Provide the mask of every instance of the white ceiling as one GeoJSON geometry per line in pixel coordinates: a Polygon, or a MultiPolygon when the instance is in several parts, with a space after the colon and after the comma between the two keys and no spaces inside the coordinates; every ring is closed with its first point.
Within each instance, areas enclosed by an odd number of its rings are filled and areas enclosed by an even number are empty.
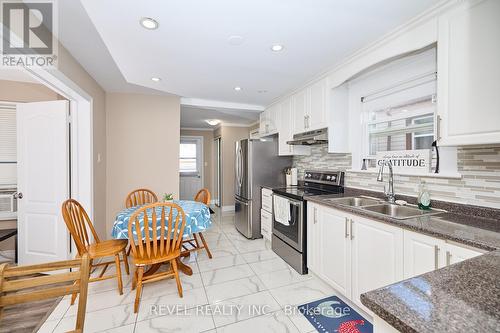
{"type": "Polygon", "coordinates": [[[209,125],[205,120],[214,119],[220,120],[222,124],[231,125],[237,124],[238,125],[250,125],[256,122],[259,117],[259,113],[251,110],[227,109],[217,108],[219,109],[211,109],[193,106],[181,105],[181,128],[213,128],[218,127],[209,125]]]}
{"type": "Polygon", "coordinates": [[[146,0],[74,0],[59,2],[60,14],[60,39],[65,46],[86,69],[107,91],[172,93],[183,97],[266,106],[274,99],[298,87],[309,79],[339,63],[349,55],[437,3],[439,0],[265,0],[174,0],[168,1],[146,0]],[[159,21],[159,29],[152,31],[142,28],[139,24],[140,17],[151,17],[159,21]],[[236,46],[229,44],[228,38],[234,35],[243,36],[243,43],[236,46]],[[282,43],[286,49],[275,54],[269,50],[273,43],[282,43]],[[154,76],[162,77],[162,81],[156,84],[149,79],[154,76]],[[244,89],[239,92],[234,91],[236,85],[244,89]]]}

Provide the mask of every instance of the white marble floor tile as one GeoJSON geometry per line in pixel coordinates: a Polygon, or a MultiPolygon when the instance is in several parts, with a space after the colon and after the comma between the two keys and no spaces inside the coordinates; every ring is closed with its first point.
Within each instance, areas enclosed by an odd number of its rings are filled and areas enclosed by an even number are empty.
{"type": "MultiPolygon", "coordinates": [[[[87,302],[86,311],[87,313],[95,311],[98,311],[102,309],[111,308],[121,305],[129,304],[134,302],[135,295],[135,291],[133,291],[129,288],[124,288],[123,295],[119,295],[119,293],[113,290],[95,294],[87,298],[87,302]]],[[[64,316],[76,316],[78,309],[78,302],[76,301],[74,305],[69,307],[69,308],[64,316]]]]}
{"type": "Polygon", "coordinates": [[[215,303],[211,307],[213,311],[213,316],[216,327],[223,326],[254,317],[271,313],[280,309],[279,305],[268,291],[261,292],[244,296],[230,299],[215,303]]]}
{"type": "MultiPolygon", "coordinates": [[[[212,259],[221,258],[221,257],[237,255],[239,253],[234,246],[230,247],[222,248],[217,248],[213,249],[209,247],[210,251],[212,255],[212,259]]],[[[196,255],[197,261],[199,262],[207,260],[211,260],[208,256],[206,251],[204,250],[200,250],[196,255]]]]}
{"type": "Polygon", "coordinates": [[[256,251],[269,250],[271,249],[271,244],[263,239],[256,239],[254,240],[232,240],[232,242],[234,246],[240,253],[252,252],[256,251]]]}
{"type": "Polygon", "coordinates": [[[311,274],[305,275],[301,275],[294,270],[293,268],[289,267],[289,268],[277,271],[270,272],[259,275],[259,277],[266,286],[266,287],[270,289],[291,284],[294,283],[304,281],[312,278],[313,276],[311,274]]]}
{"type": "Polygon", "coordinates": [[[59,323],[60,319],[56,319],[54,320],[48,320],[44,322],[37,332],[38,333],[49,333],[53,332],[53,331],[57,325],[59,323]]]}
{"type": "Polygon", "coordinates": [[[252,263],[249,264],[256,274],[258,275],[270,272],[286,269],[288,269],[289,265],[283,260],[280,258],[274,258],[274,259],[263,261],[252,263]]]}
{"type": "Polygon", "coordinates": [[[259,251],[244,253],[242,255],[244,259],[245,259],[247,263],[252,263],[262,261],[264,261],[272,259],[279,258],[278,255],[271,250],[261,250],[263,251],[259,251]]]}
{"type": "MultiPolygon", "coordinates": [[[[128,304],[87,313],[85,320],[85,332],[87,333],[97,332],[130,324],[133,324],[136,320],[137,315],[133,311],[133,304],[128,304]]],[[[58,324],[54,331],[56,333],[74,330],[76,322],[76,316],[65,316],[58,324]]]]}
{"type": "Polygon", "coordinates": [[[335,290],[322,281],[315,277],[314,278],[304,281],[269,290],[282,307],[289,305],[299,305],[324,298],[330,296],[332,296],[336,294],[335,290]]]}
{"type": "Polygon", "coordinates": [[[242,264],[246,264],[246,262],[241,255],[237,254],[237,255],[221,257],[219,258],[212,258],[211,260],[207,260],[198,262],[198,265],[200,272],[204,272],[223,268],[240,265],[242,264]]]}
{"type": "Polygon", "coordinates": [[[205,287],[209,303],[213,304],[213,303],[232,298],[243,296],[260,292],[267,289],[257,276],[252,276],[245,278],[226,282],[208,286],[205,287]]]}
{"type": "Polygon", "coordinates": [[[135,329],[135,323],[133,324],[131,324],[114,328],[103,330],[105,331],[101,331],[98,333],[133,333],[135,329]]]}
{"type": "Polygon", "coordinates": [[[254,273],[248,264],[241,265],[230,267],[218,269],[201,273],[202,278],[205,286],[212,285],[251,276],[255,274],[254,273]]]}
{"type": "Polygon", "coordinates": [[[63,298],[52,312],[47,319],[49,321],[60,319],[65,315],[70,306],[70,298],[68,297],[64,297],[66,298],[63,298]]]}
{"type": "Polygon", "coordinates": [[[177,307],[177,306],[188,309],[207,304],[208,302],[204,288],[199,288],[186,291],[181,299],[177,293],[173,294],[170,294],[144,300],[141,299],[138,315],[138,321],[150,319],[167,314],[170,307],[177,307]]]}
{"type": "Polygon", "coordinates": [[[256,317],[229,325],[217,328],[217,333],[253,333],[257,332],[276,333],[290,333],[299,332],[298,330],[288,317],[281,311],[278,311],[267,315],[256,317]]]}
{"type": "MultiPolygon", "coordinates": [[[[142,295],[142,299],[148,299],[159,296],[178,293],[175,279],[171,278],[145,284],[143,288],[142,295]]],[[[190,290],[198,288],[203,288],[203,285],[200,274],[194,274],[190,276],[181,273],[179,274],[181,281],[183,291],[187,292],[190,290]]]]}
{"type": "Polygon", "coordinates": [[[215,328],[211,315],[206,315],[198,313],[193,309],[185,311],[186,313],[167,315],[143,321],[139,321],[136,323],[135,332],[140,333],[168,333],[170,332],[175,333],[179,332],[186,333],[197,333],[209,330],[215,328]]]}

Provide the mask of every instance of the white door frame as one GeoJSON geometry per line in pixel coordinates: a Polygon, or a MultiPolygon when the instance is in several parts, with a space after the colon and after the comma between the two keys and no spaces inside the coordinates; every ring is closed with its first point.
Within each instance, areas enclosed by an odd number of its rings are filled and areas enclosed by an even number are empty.
{"type": "Polygon", "coordinates": [[[202,136],[195,136],[185,135],[181,135],[180,138],[180,142],[182,142],[182,139],[199,139],[201,143],[201,152],[200,150],[201,158],[200,168],[201,178],[201,183],[202,189],[204,186],[204,162],[205,164],[204,155],[204,137],[202,136]]]}
{"type": "MultiPolygon", "coordinates": [[[[70,101],[71,143],[71,162],[70,197],[79,201],[85,208],[91,220],[94,221],[93,188],[94,173],[93,168],[93,98],[57,69],[24,68],[26,72],[46,86],[56,92],[70,101]]],[[[71,247],[73,253],[68,253],[68,258],[72,257],[76,254],[74,245],[71,247]]]]}

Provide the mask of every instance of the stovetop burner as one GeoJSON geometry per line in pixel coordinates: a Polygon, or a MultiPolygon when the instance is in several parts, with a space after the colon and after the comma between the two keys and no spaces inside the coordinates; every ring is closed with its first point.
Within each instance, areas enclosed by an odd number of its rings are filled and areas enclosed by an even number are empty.
{"type": "Polygon", "coordinates": [[[330,194],[343,193],[343,172],[323,172],[305,171],[305,180],[300,182],[298,186],[278,188],[273,189],[273,192],[299,200],[303,200],[304,196],[310,196],[330,194]]]}

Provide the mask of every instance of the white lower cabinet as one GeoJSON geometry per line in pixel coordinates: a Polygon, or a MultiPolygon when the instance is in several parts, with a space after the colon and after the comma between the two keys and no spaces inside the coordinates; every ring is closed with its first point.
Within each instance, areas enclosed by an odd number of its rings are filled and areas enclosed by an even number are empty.
{"type": "Polygon", "coordinates": [[[325,208],[318,210],[319,230],[320,239],[319,244],[323,255],[320,256],[320,273],[324,279],[340,292],[346,295],[350,295],[351,291],[351,259],[349,261],[351,249],[351,242],[348,231],[349,225],[349,218],[346,216],[339,215],[340,212],[330,209],[325,208]]]}
{"type": "Polygon", "coordinates": [[[408,278],[429,272],[442,267],[446,265],[445,257],[446,245],[445,241],[415,232],[404,230],[404,277],[408,278]]]}
{"type": "Polygon", "coordinates": [[[272,232],[272,213],[269,212],[263,209],[261,209],[261,233],[264,238],[268,240],[271,240],[272,232]]]}
{"type": "Polygon", "coordinates": [[[403,230],[397,227],[363,218],[356,217],[352,219],[352,232],[350,237],[352,238],[352,300],[356,303],[364,308],[360,301],[359,297],[362,293],[385,286],[403,279],[403,230]]]}
{"type": "Polygon", "coordinates": [[[446,250],[445,255],[446,265],[454,264],[480,255],[484,253],[482,250],[472,249],[453,244],[447,242],[446,246],[446,250]]]}
{"type": "Polygon", "coordinates": [[[365,310],[369,310],[363,306],[360,300],[360,294],[452,264],[480,255],[483,251],[462,246],[444,240],[403,229],[399,227],[350,214],[318,204],[309,202],[307,207],[308,211],[307,223],[307,256],[308,268],[344,296],[365,310]]]}

